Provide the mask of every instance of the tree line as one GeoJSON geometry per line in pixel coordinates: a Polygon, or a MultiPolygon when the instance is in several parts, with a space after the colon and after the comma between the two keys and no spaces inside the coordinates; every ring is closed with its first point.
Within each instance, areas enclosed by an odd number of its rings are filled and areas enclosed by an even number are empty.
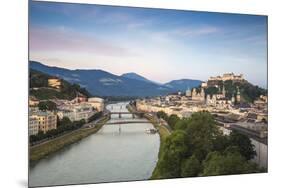
{"type": "Polygon", "coordinates": [[[91,122],[96,120],[100,118],[101,116],[102,118],[103,112],[98,112],[96,113],[89,118],[88,117],[88,122],[91,122]]]}

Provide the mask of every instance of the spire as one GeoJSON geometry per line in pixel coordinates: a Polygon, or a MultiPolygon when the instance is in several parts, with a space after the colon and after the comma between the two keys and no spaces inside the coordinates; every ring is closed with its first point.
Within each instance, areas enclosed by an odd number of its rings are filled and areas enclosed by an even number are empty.
{"type": "Polygon", "coordinates": [[[225,90],[225,86],[223,84],[223,88],[222,93],[225,98],[226,91],[225,90]]]}
{"type": "Polygon", "coordinates": [[[231,100],[233,104],[234,102],[235,104],[235,99],[234,94],[233,92],[231,100]]]}
{"type": "Polygon", "coordinates": [[[201,96],[205,96],[204,88],[201,88],[201,96]]]}
{"type": "Polygon", "coordinates": [[[192,94],[196,95],[195,94],[197,93],[195,88],[193,88],[192,94]]]}
{"type": "Polygon", "coordinates": [[[191,96],[191,91],[189,87],[188,88],[186,91],[186,96],[189,96],[187,97],[191,96]]]}
{"type": "Polygon", "coordinates": [[[238,85],[237,87],[237,93],[236,98],[237,102],[240,102],[240,98],[241,100],[240,95],[240,91],[238,85]]]}
{"type": "Polygon", "coordinates": [[[240,91],[238,85],[237,88],[237,95],[240,95],[240,91]]]}

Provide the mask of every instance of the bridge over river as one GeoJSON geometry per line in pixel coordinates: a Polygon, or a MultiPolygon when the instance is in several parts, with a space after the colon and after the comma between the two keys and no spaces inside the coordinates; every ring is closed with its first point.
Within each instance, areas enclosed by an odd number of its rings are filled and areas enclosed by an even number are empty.
{"type": "Polygon", "coordinates": [[[135,118],[135,116],[138,116],[142,118],[144,115],[144,114],[148,114],[153,115],[153,113],[136,112],[134,112],[124,111],[126,112],[122,111],[117,112],[115,111],[109,111],[108,113],[111,119],[112,114],[113,115],[118,115],[119,118],[122,118],[122,115],[132,115],[132,118],[135,118]]]}
{"type": "Polygon", "coordinates": [[[115,125],[126,124],[139,124],[146,123],[146,124],[150,122],[146,121],[117,121],[115,122],[109,122],[105,124],[108,125],[112,125],[117,124],[115,125]]]}

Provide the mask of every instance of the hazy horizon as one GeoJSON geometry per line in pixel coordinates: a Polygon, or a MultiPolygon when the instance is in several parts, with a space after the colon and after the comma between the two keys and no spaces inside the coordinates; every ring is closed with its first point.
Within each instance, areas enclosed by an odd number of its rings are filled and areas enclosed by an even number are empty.
{"type": "MultiPolygon", "coordinates": [[[[149,78],[150,77],[146,77],[137,72],[126,72],[119,74],[115,74],[106,70],[98,69],[90,69],[92,68],[85,69],[77,68],[79,69],[74,68],[74,69],[64,67],[60,67],[55,65],[49,65],[45,64],[42,62],[41,62],[34,60],[29,60],[32,61],[38,62],[51,67],[63,68],[74,71],[75,70],[99,70],[107,72],[118,76],[122,76],[124,74],[130,73],[134,73],[140,76],[142,76],[147,79],[156,83],[163,84],[165,84],[171,81],[178,80],[186,79],[193,80],[207,81],[209,77],[220,76],[221,76],[226,73],[222,73],[218,75],[211,75],[206,79],[205,80],[193,78],[191,77],[180,78],[176,78],[172,80],[169,80],[165,82],[159,82],[149,78]]],[[[233,74],[238,75],[238,73],[230,72],[225,72],[228,73],[235,73],[233,74]]],[[[261,87],[267,89],[267,86],[262,86],[258,85],[261,87]]],[[[247,80],[247,78],[245,78],[245,75],[243,75],[245,79],[247,80]]]]}
{"type": "Polygon", "coordinates": [[[154,9],[119,7],[81,4],[38,2],[30,1],[30,24],[29,28],[30,52],[30,59],[37,61],[49,66],[55,66],[70,69],[100,69],[116,75],[133,72],[153,81],[163,83],[179,79],[195,79],[206,81],[209,77],[231,72],[242,75],[252,83],[267,88],[267,16],[215,13],[154,9]]]}

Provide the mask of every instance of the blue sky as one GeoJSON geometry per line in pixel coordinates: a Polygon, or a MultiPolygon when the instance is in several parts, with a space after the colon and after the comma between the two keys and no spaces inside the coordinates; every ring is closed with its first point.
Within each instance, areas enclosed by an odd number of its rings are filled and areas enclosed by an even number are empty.
{"type": "Polygon", "coordinates": [[[267,79],[267,17],[262,16],[182,11],[174,10],[152,9],[73,4],[42,2],[30,2],[30,59],[39,61],[45,64],[73,69],[101,69],[118,75],[128,72],[135,72],[152,80],[163,83],[172,80],[186,78],[206,80],[211,76],[220,75],[227,72],[233,72],[237,74],[244,74],[245,78],[255,84],[266,87],[267,79]]]}

